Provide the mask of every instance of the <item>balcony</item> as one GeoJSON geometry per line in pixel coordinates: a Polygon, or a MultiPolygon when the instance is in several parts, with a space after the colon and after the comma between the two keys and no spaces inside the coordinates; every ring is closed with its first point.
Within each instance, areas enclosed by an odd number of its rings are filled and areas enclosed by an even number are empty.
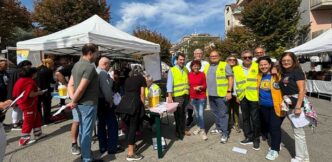
{"type": "Polygon", "coordinates": [[[332,0],[310,0],[310,4],[311,10],[325,10],[332,9],[332,0]]]}

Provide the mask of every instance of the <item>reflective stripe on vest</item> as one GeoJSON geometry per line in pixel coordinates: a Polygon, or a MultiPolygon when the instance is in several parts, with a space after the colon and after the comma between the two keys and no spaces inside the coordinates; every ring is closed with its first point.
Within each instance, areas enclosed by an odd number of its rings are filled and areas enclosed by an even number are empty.
{"type": "Polygon", "coordinates": [[[173,97],[176,97],[181,96],[187,94],[189,94],[188,77],[188,71],[186,67],[183,68],[183,72],[177,67],[172,67],[171,70],[173,78],[173,94],[172,92],[173,97]]]}
{"type": "Polygon", "coordinates": [[[245,76],[243,69],[241,65],[238,65],[233,68],[234,74],[235,75],[236,87],[237,97],[241,100],[245,97],[250,101],[258,101],[258,96],[257,81],[258,69],[258,65],[256,62],[252,62],[252,64],[250,68],[247,76],[245,76]]]}
{"type": "MultiPolygon", "coordinates": [[[[220,61],[217,68],[216,73],[216,77],[217,93],[219,97],[225,97],[227,93],[228,83],[228,81],[226,75],[226,67],[227,63],[222,61],[220,61]]],[[[205,67],[204,72],[206,76],[208,76],[207,74],[210,66],[209,62],[205,67]]],[[[208,95],[208,87],[207,89],[207,97],[208,95]]]]}

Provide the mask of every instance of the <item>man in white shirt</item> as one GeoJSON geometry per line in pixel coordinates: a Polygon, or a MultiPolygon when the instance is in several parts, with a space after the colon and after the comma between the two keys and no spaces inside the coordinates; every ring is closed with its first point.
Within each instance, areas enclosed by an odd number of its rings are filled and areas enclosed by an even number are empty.
{"type": "MultiPolygon", "coordinates": [[[[202,60],[203,56],[203,52],[200,48],[194,50],[194,60],[197,60],[201,61],[201,65],[202,65],[200,69],[201,72],[203,72],[205,67],[208,62],[204,60],[202,60]]],[[[186,125],[188,127],[192,124],[193,120],[193,108],[191,104],[188,104],[187,107],[187,117],[188,115],[186,125]]],[[[189,61],[186,65],[187,68],[189,72],[191,71],[190,66],[190,65],[192,61],[189,61]]]]}

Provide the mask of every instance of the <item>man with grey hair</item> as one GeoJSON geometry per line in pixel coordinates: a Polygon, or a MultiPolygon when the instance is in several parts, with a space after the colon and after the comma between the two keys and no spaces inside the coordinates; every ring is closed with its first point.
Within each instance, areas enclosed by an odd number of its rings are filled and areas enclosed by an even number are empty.
{"type": "MultiPolygon", "coordinates": [[[[203,51],[200,49],[198,48],[194,50],[194,55],[193,53],[194,59],[195,60],[199,60],[201,62],[201,66],[200,71],[203,72],[205,67],[208,63],[207,61],[203,60],[203,51]]],[[[189,127],[192,125],[193,119],[193,108],[191,104],[188,104],[187,107],[187,117],[186,126],[189,127]]],[[[190,73],[191,70],[190,65],[192,61],[189,61],[186,65],[187,68],[190,73]]]]}
{"type": "Polygon", "coordinates": [[[124,151],[123,149],[117,147],[118,141],[118,123],[115,114],[115,110],[112,106],[113,101],[112,98],[113,95],[112,92],[113,81],[108,73],[110,66],[110,60],[106,57],[101,57],[98,63],[97,71],[99,78],[98,77],[99,83],[99,89],[100,93],[98,103],[97,115],[98,121],[98,129],[99,150],[101,154],[104,154],[107,150],[108,154],[113,154],[118,153],[124,151]]]}
{"type": "Polygon", "coordinates": [[[243,145],[253,144],[253,150],[260,150],[260,120],[259,116],[258,89],[257,90],[258,84],[257,80],[258,70],[258,65],[253,59],[253,55],[250,50],[246,50],[241,53],[241,57],[243,61],[243,63],[233,67],[236,85],[237,98],[237,102],[240,103],[242,115],[243,123],[243,130],[245,139],[240,142],[243,145]]]}
{"type": "MultiPolygon", "coordinates": [[[[254,56],[253,61],[257,61],[257,59],[263,56],[267,56],[266,55],[265,49],[261,47],[257,47],[254,51],[254,54],[255,58],[254,56]]],[[[272,62],[275,63],[278,61],[274,58],[271,58],[272,62]]]]}

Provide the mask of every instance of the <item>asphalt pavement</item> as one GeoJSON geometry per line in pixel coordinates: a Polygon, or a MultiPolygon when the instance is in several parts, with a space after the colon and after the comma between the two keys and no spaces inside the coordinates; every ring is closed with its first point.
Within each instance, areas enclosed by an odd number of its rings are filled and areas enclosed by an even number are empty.
{"type": "MultiPolygon", "coordinates": [[[[157,151],[152,148],[152,138],[155,134],[151,129],[145,128],[141,139],[137,143],[139,147],[138,152],[144,156],[143,161],[177,161],[181,162],[224,161],[250,162],[263,161],[269,161],[265,157],[269,147],[266,141],[261,141],[261,147],[259,151],[252,150],[252,146],[244,146],[239,143],[243,138],[243,133],[231,132],[228,142],[225,144],[220,143],[220,136],[208,133],[208,141],[203,141],[199,135],[186,136],[182,141],[175,138],[175,132],[173,115],[169,113],[169,124],[165,115],[162,119],[162,135],[166,140],[167,146],[162,159],[157,159],[157,151]],[[233,147],[237,147],[248,150],[246,154],[243,154],[232,151],[233,147]]],[[[71,119],[41,127],[43,131],[47,136],[33,144],[21,147],[17,144],[20,137],[20,131],[12,131],[8,130],[7,135],[7,147],[4,162],[63,162],[80,161],[80,156],[71,154],[71,140],[70,135],[71,119]]],[[[332,111],[331,102],[327,100],[314,98],[309,98],[318,112],[318,126],[314,132],[309,127],[305,128],[310,158],[310,162],[329,162],[332,156],[332,144],[331,140],[332,134],[332,111]]],[[[291,157],[295,154],[294,138],[289,120],[285,119],[282,126],[282,148],[276,162],[285,162],[290,161],[291,157]]],[[[92,141],[92,152],[95,157],[101,156],[104,161],[125,161],[126,155],[126,151],[115,155],[100,155],[98,149],[98,140],[92,141]]],[[[213,115],[208,107],[205,111],[206,130],[208,131],[214,128],[213,115]]],[[[8,111],[5,123],[10,123],[11,119],[11,112],[8,111]]],[[[120,143],[123,147],[127,147],[123,136],[120,136],[120,143]]],[[[59,103],[55,99],[53,104],[59,103]]],[[[51,110],[55,112],[56,108],[51,110]]],[[[195,130],[194,126],[191,130],[195,130]]]]}

